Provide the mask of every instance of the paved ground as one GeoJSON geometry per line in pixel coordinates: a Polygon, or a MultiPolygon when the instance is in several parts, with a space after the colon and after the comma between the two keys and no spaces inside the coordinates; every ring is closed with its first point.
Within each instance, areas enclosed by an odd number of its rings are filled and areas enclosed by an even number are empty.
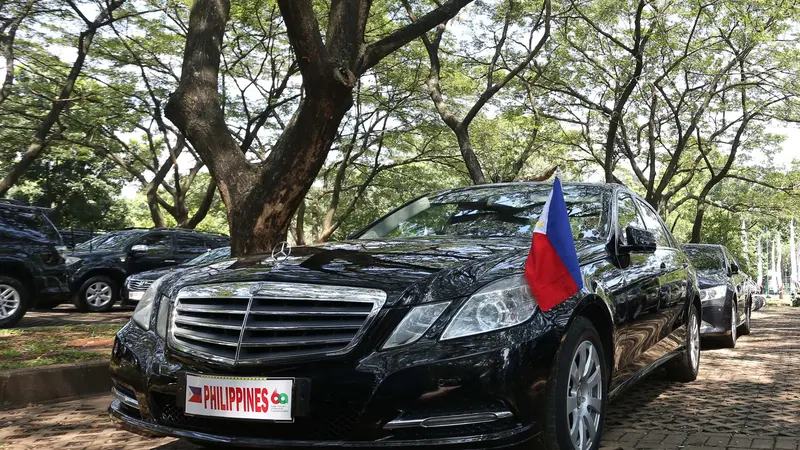
{"type": "MultiPolygon", "coordinates": [[[[738,449],[743,448],[774,449],[798,449],[800,442],[800,319],[800,309],[771,308],[754,314],[754,334],[740,339],[736,349],[705,349],[702,354],[701,376],[696,382],[685,384],[669,382],[656,374],[637,386],[611,405],[607,417],[606,434],[603,447],[609,449],[664,448],[738,449]]],[[[103,397],[10,411],[0,411],[0,442],[5,444],[4,450],[52,448],[129,449],[195,449],[193,445],[168,439],[148,439],[116,429],[110,422],[104,411],[111,398],[103,397]]]]}
{"type": "Polygon", "coordinates": [[[27,328],[45,326],[55,326],[115,323],[123,324],[128,321],[133,312],[133,308],[122,308],[116,305],[109,313],[80,313],[71,305],[65,305],[63,304],[52,310],[34,310],[28,311],[15,328],[27,328]]]}

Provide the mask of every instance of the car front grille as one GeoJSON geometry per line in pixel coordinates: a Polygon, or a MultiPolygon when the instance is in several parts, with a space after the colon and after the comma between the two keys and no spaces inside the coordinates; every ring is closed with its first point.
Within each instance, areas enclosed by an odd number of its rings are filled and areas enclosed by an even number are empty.
{"type": "Polygon", "coordinates": [[[147,290],[154,281],[155,280],[128,279],[128,289],[131,290],[139,291],[143,290],[147,290]]]}
{"type": "Polygon", "coordinates": [[[275,359],[296,359],[345,353],[351,349],[385,302],[386,294],[382,290],[279,282],[227,283],[186,287],[180,290],[172,308],[169,340],[171,347],[188,354],[199,354],[224,364],[254,364],[275,359]]]}

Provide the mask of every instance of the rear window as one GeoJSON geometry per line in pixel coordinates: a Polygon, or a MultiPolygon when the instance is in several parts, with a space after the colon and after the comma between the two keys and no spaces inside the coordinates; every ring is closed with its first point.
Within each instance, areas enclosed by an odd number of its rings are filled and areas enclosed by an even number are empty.
{"type": "Polygon", "coordinates": [[[59,233],[53,225],[42,212],[36,210],[24,208],[10,208],[0,207],[0,234],[4,239],[15,240],[29,240],[60,245],[62,241],[59,233]]]}
{"type": "Polygon", "coordinates": [[[723,253],[719,247],[703,247],[685,246],[684,251],[698,272],[709,273],[720,273],[725,271],[726,266],[723,253]]]}

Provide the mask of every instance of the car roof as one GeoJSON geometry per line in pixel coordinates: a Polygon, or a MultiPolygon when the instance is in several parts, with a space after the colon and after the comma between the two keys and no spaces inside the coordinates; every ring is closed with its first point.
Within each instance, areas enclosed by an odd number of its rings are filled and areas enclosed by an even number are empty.
{"type": "MultiPolygon", "coordinates": [[[[552,185],[552,181],[544,181],[542,182],[514,182],[492,183],[458,187],[431,192],[427,194],[429,196],[442,195],[483,188],[498,188],[520,186],[532,187],[533,186],[552,185]]],[[[601,188],[610,192],[619,189],[628,189],[623,186],[615,183],[601,183],[579,182],[563,182],[562,186],[589,186],[601,188]]]]}

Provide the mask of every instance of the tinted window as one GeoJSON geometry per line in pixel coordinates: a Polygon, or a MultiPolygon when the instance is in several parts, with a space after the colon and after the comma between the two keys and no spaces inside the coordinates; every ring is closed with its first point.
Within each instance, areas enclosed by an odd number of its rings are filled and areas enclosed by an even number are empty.
{"type": "Polygon", "coordinates": [[[645,229],[645,227],[632,198],[628,195],[623,195],[618,202],[618,220],[621,231],[621,244],[627,245],[627,236],[625,230],[629,225],[635,228],[645,229]]]}
{"type": "Polygon", "coordinates": [[[61,237],[53,225],[41,212],[34,210],[18,208],[0,208],[0,233],[7,239],[22,239],[57,244],[61,244],[61,237]]]}
{"type": "Polygon", "coordinates": [[[221,247],[216,249],[211,250],[184,263],[183,265],[192,266],[211,263],[220,260],[230,257],[230,247],[221,247]]]}
{"type": "Polygon", "coordinates": [[[147,254],[153,254],[170,253],[172,249],[172,239],[170,235],[164,234],[151,234],[144,237],[135,244],[140,245],[147,245],[148,247],[147,254]]]}
{"type": "MultiPolygon", "coordinates": [[[[460,236],[482,237],[503,236],[530,236],[540,215],[552,188],[551,184],[481,187],[459,190],[423,197],[386,216],[372,226],[361,237],[365,239],[388,237],[460,236]]],[[[607,190],[599,186],[575,185],[564,185],[563,189],[573,234],[576,239],[603,239],[607,234],[607,190]]]]}
{"type": "Polygon", "coordinates": [[[108,236],[94,247],[97,250],[113,251],[116,250],[124,250],[129,245],[134,243],[139,238],[147,232],[143,230],[141,231],[130,231],[112,234],[108,236]]]}
{"type": "Polygon", "coordinates": [[[641,210],[643,219],[645,223],[647,230],[651,232],[655,235],[656,241],[659,246],[668,247],[672,245],[670,241],[666,230],[655,212],[649,207],[642,202],[637,200],[641,210]]]}
{"type": "Polygon", "coordinates": [[[202,236],[179,233],[176,236],[176,246],[179,252],[201,253],[205,252],[210,248],[202,236]]]}
{"type": "Polygon", "coordinates": [[[698,272],[713,273],[722,272],[726,272],[726,266],[722,250],[718,247],[707,247],[685,246],[684,251],[698,272]]]}

